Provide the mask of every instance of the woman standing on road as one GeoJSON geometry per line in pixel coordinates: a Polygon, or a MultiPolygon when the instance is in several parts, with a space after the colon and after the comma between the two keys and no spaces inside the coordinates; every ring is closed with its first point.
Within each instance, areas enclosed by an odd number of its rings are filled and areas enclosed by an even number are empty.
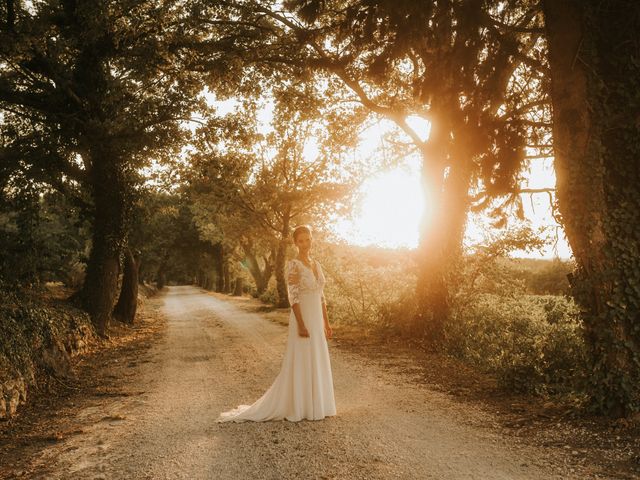
{"type": "Polygon", "coordinates": [[[318,420],[328,416],[336,415],[332,373],[327,341],[333,334],[329,323],[323,290],[326,280],[319,262],[309,256],[312,243],[311,231],[308,226],[302,225],[295,228],[293,232],[293,239],[299,254],[287,263],[286,268],[287,289],[289,302],[291,306],[288,331],[288,340],[280,372],[268,390],[253,405],[241,405],[234,409],[220,414],[216,422],[237,421],[256,421],[279,420],[299,421],[303,419],[318,420]]]}

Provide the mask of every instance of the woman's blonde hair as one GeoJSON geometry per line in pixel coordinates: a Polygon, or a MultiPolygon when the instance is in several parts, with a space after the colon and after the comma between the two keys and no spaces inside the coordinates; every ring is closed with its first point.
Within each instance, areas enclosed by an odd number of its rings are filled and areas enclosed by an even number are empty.
{"type": "Polygon", "coordinates": [[[294,229],[292,233],[294,244],[300,234],[305,232],[310,234],[311,236],[311,230],[309,226],[307,225],[299,225],[294,228],[294,229]]]}

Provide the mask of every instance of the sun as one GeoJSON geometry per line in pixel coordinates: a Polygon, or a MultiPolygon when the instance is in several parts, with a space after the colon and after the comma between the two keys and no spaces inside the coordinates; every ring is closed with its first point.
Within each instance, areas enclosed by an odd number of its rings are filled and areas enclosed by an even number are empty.
{"type": "Polygon", "coordinates": [[[360,195],[361,201],[355,207],[353,220],[343,220],[336,225],[337,234],[346,239],[351,243],[364,246],[373,245],[394,248],[404,247],[415,248],[418,244],[418,225],[424,208],[425,202],[420,183],[419,162],[407,161],[405,164],[393,169],[380,172],[366,180],[361,186],[360,195]]]}

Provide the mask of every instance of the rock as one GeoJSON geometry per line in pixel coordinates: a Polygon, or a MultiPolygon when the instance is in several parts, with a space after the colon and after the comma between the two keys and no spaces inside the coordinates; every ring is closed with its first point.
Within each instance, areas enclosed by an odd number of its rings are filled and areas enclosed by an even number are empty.
{"type": "Polygon", "coordinates": [[[10,418],[16,413],[18,406],[26,401],[27,397],[27,388],[24,380],[20,377],[6,381],[0,385],[0,418],[10,418]]]}
{"type": "Polygon", "coordinates": [[[0,303],[0,332],[12,335],[12,347],[6,351],[0,350],[0,418],[7,418],[15,414],[17,408],[27,400],[27,388],[37,383],[37,377],[42,370],[48,375],[69,379],[75,377],[71,365],[72,357],[89,349],[95,337],[94,329],[87,314],[69,305],[59,305],[53,308],[40,303],[26,300],[14,309],[0,303]]]}
{"type": "Polygon", "coordinates": [[[16,413],[18,406],[20,402],[20,392],[16,389],[12,389],[7,396],[5,393],[5,396],[8,400],[7,408],[6,409],[8,417],[12,417],[16,413]]]}
{"type": "Polygon", "coordinates": [[[5,389],[17,392],[20,401],[25,402],[27,397],[27,387],[25,382],[22,377],[18,377],[9,382],[5,383],[5,389]]]}
{"type": "Polygon", "coordinates": [[[42,352],[42,363],[45,367],[48,370],[53,374],[59,377],[63,377],[67,378],[71,377],[71,366],[69,354],[63,349],[54,344],[48,348],[44,349],[42,352]]]}

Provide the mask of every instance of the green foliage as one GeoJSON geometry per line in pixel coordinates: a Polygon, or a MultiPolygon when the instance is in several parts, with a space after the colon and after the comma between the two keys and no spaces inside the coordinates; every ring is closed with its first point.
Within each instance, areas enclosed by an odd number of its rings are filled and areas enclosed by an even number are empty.
{"type": "Polygon", "coordinates": [[[78,342],[86,342],[95,336],[95,331],[86,313],[65,304],[44,303],[40,298],[30,295],[11,293],[0,291],[0,379],[18,375],[26,378],[29,383],[34,381],[37,369],[43,367],[48,368],[52,367],[43,362],[42,351],[54,348],[69,354],[84,346],[78,342]]]}
{"type": "Polygon", "coordinates": [[[269,287],[258,297],[262,302],[273,305],[277,305],[278,301],[278,292],[273,283],[271,283],[269,287]]]}
{"type": "Polygon", "coordinates": [[[143,278],[150,281],[157,281],[159,274],[163,273],[169,281],[190,284],[197,272],[205,271],[213,266],[212,251],[212,244],[201,239],[190,204],[190,199],[180,192],[169,192],[149,187],[140,193],[140,200],[135,204],[132,215],[133,223],[129,242],[141,255],[141,273],[143,278]]]}
{"type": "Polygon", "coordinates": [[[555,160],[558,183],[558,204],[564,227],[576,260],[576,268],[572,278],[572,292],[582,311],[589,351],[590,391],[593,410],[615,417],[629,415],[640,411],[640,181],[640,131],[638,121],[640,105],[640,42],[637,32],[640,19],[640,3],[622,0],[587,0],[579,2],[543,2],[548,29],[554,109],[554,140],[557,155],[555,160]]]}
{"type": "Polygon", "coordinates": [[[522,200],[518,194],[527,147],[533,155],[548,153],[549,111],[544,89],[544,45],[535,32],[543,27],[539,6],[527,0],[509,2],[508,8],[496,2],[401,2],[386,0],[291,0],[278,7],[268,2],[240,2],[243,22],[264,27],[264,33],[254,31],[246,53],[254,58],[261,51],[268,64],[279,58],[286,69],[301,68],[313,82],[317,73],[330,76],[348,93],[346,100],[360,105],[373,117],[386,119],[394,123],[402,134],[395,156],[400,158],[409,149],[423,160],[423,184],[427,189],[429,217],[421,226],[418,284],[421,330],[436,337],[447,317],[448,275],[455,269],[460,251],[467,212],[473,199],[480,210],[495,196],[508,196],[499,211],[512,204],[522,213],[522,200]],[[429,135],[424,127],[415,127],[415,116],[429,122],[429,135]],[[476,192],[475,199],[469,196],[470,189],[476,192]]]}
{"type": "MultiPolygon", "coordinates": [[[[53,1],[32,2],[23,8],[22,2],[10,2],[18,10],[11,28],[0,28],[0,124],[0,177],[5,181],[23,173],[29,181],[50,186],[80,206],[92,223],[91,246],[81,298],[83,305],[104,334],[107,327],[117,287],[117,265],[131,228],[133,208],[144,181],[142,168],[177,157],[192,133],[186,124],[196,112],[207,110],[202,94],[206,76],[216,74],[213,61],[204,70],[197,60],[203,39],[191,29],[191,2],[140,2],[131,0],[79,2],[53,1]]],[[[224,52],[224,47],[216,46],[212,35],[207,35],[207,56],[224,52]]]]}
{"type": "Polygon", "coordinates": [[[529,393],[564,393],[570,391],[583,391],[587,374],[586,349],[579,312],[573,301],[564,297],[524,295],[509,298],[493,294],[478,294],[470,301],[465,302],[464,308],[454,308],[451,321],[446,328],[446,347],[448,351],[496,375],[501,386],[507,389],[529,393]]]}
{"type": "MultiPolygon", "coordinates": [[[[84,190],[95,181],[96,170],[111,168],[110,187],[139,183],[138,168],[149,165],[153,155],[157,159],[178,153],[188,132],[178,121],[204,106],[199,95],[202,84],[200,76],[184,66],[193,59],[184,48],[185,32],[179,18],[187,13],[179,5],[152,3],[142,5],[125,0],[115,2],[97,1],[78,5],[57,1],[34,3],[29,13],[23,11],[17,16],[14,31],[0,30],[1,54],[8,60],[0,66],[0,107],[2,111],[3,159],[14,168],[27,169],[29,176],[68,193],[77,189],[84,190]]],[[[123,194],[135,195],[131,188],[123,194]]]]}
{"type": "MultiPolygon", "coordinates": [[[[509,195],[508,204],[517,204],[522,210],[521,199],[517,192],[525,159],[525,147],[530,146],[530,152],[549,153],[545,138],[550,133],[549,110],[544,74],[546,70],[545,46],[535,31],[542,27],[542,16],[538,5],[528,0],[513,0],[506,8],[498,2],[399,2],[391,0],[291,0],[284,3],[284,11],[299,18],[302,22],[289,22],[281,10],[269,10],[269,2],[259,2],[243,12],[246,17],[254,19],[271,18],[276,24],[269,36],[254,36],[259,49],[267,49],[272,45],[287,46],[297,53],[286,65],[299,64],[313,71],[330,72],[350,90],[370,112],[393,121],[416,149],[421,152],[427,169],[434,175],[431,201],[438,191],[451,188],[444,180],[446,169],[432,165],[438,162],[449,170],[450,177],[459,177],[469,188],[474,181],[481,191],[475,197],[478,208],[484,208],[493,197],[509,195]],[[413,115],[427,119],[431,123],[429,139],[422,141],[423,133],[411,127],[406,120],[413,115]]],[[[432,202],[431,208],[444,208],[446,213],[435,211],[436,216],[451,214],[446,204],[432,202]]],[[[464,203],[469,199],[457,198],[464,203]]]]}
{"type": "Polygon", "coordinates": [[[227,260],[251,259],[250,271],[261,292],[273,273],[278,281],[278,306],[287,305],[284,271],[286,251],[291,244],[290,233],[295,224],[312,223],[321,229],[331,215],[349,210],[351,197],[357,184],[355,162],[348,164],[344,162],[347,150],[356,141],[356,128],[347,121],[355,115],[344,113],[344,107],[331,96],[330,89],[315,84],[291,80],[274,84],[262,81],[263,97],[274,99],[273,116],[270,123],[261,123],[256,112],[256,98],[244,98],[235,111],[223,117],[211,116],[195,133],[196,146],[183,170],[182,177],[188,185],[186,191],[192,201],[191,210],[202,239],[222,245],[227,260]]]}
{"type": "Polygon", "coordinates": [[[377,322],[382,331],[390,332],[401,336],[407,334],[411,329],[411,324],[419,307],[418,306],[414,292],[412,290],[398,291],[398,297],[393,300],[384,302],[377,306],[377,322]]]}
{"type": "Polygon", "coordinates": [[[10,286],[17,287],[34,285],[46,281],[61,281],[69,286],[76,287],[82,275],[85,249],[88,239],[88,233],[77,212],[61,194],[44,189],[31,188],[14,191],[14,195],[4,195],[4,201],[0,201],[0,277],[6,287],[10,286]]]}
{"type": "Polygon", "coordinates": [[[518,267],[518,272],[514,274],[521,276],[526,286],[527,290],[531,293],[537,294],[570,295],[570,286],[568,278],[575,269],[575,265],[573,261],[563,261],[559,259],[555,259],[551,261],[544,261],[526,260],[522,259],[515,263],[518,267]]]}
{"type": "MultiPolygon", "coordinates": [[[[324,290],[328,308],[332,321],[337,325],[355,325],[370,329],[379,329],[383,331],[401,330],[396,322],[397,314],[411,308],[416,279],[415,274],[415,265],[405,250],[387,250],[383,248],[348,246],[348,245],[332,246],[318,242],[313,246],[317,257],[321,261],[327,282],[324,290]]],[[[408,321],[413,317],[401,316],[402,321],[408,321]]]]}
{"type": "MultiPolygon", "coordinates": [[[[530,393],[560,393],[584,391],[587,371],[584,331],[578,309],[572,299],[559,295],[539,295],[540,283],[549,280],[547,271],[566,271],[569,267],[558,260],[541,262],[507,257],[514,251],[534,251],[545,245],[538,234],[527,227],[504,231],[483,246],[477,246],[465,259],[456,293],[453,297],[451,317],[445,328],[444,349],[496,375],[501,386],[511,390],[530,393]]],[[[562,290],[566,277],[550,275],[560,283],[546,288],[557,291],[562,290]]]]}
{"type": "MultiPolygon", "coordinates": [[[[548,268],[558,268],[558,264],[551,261],[540,263],[503,258],[512,249],[489,245],[484,251],[466,259],[467,271],[475,271],[482,279],[458,291],[452,303],[452,316],[446,327],[442,349],[496,376],[501,387],[514,391],[547,395],[568,394],[584,398],[588,380],[587,348],[579,310],[573,300],[561,295],[538,295],[530,292],[536,290],[536,275],[548,268]],[[485,256],[488,251],[501,254],[485,256]]],[[[416,310],[414,265],[403,252],[386,251],[379,249],[343,246],[331,248],[317,244],[319,258],[323,259],[324,271],[328,278],[325,293],[331,318],[336,325],[347,325],[384,334],[406,335],[411,330],[411,320],[416,310]]],[[[513,248],[520,248],[524,243],[508,241],[506,235],[497,244],[511,243],[513,248]]],[[[522,232],[514,237],[524,239],[522,232]]]]}

